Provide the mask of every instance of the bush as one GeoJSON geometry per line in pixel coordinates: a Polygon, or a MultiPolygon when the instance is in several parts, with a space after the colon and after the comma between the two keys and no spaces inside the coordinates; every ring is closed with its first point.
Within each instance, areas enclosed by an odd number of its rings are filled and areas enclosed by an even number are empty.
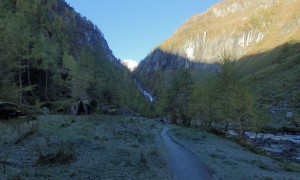
{"type": "Polygon", "coordinates": [[[42,152],[42,150],[43,149],[39,148],[39,157],[37,161],[38,164],[46,165],[49,164],[67,164],[75,160],[75,149],[74,144],[69,142],[70,141],[63,142],[65,141],[61,141],[58,143],[54,143],[49,141],[48,140],[46,150],[47,148],[47,152],[42,152]]]}

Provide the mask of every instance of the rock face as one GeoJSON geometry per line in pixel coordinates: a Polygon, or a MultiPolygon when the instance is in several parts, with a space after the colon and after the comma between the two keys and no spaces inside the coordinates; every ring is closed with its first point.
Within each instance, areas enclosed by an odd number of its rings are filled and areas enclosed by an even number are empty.
{"type": "MultiPolygon", "coordinates": [[[[295,0],[254,0],[250,1],[242,0],[225,0],[210,8],[204,13],[193,16],[179,27],[175,33],[168,39],[161,44],[145,58],[145,61],[157,61],[165,56],[157,53],[158,48],[163,53],[173,54],[193,62],[198,62],[206,64],[213,64],[219,61],[219,56],[225,52],[230,54],[237,59],[247,55],[268,50],[291,40],[300,40],[299,36],[300,20],[300,2],[295,0]]],[[[178,58],[173,58],[172,61],[177,61],[179,66],[189,66],[178,61],[178,58]]]]}
{"type": "Polygon", "coordinates": [[[177,54],[194,62],[199,62],[211,64],[218,61],[218,57],[225,51],[231,54],[237,59],[243,56],[260,51],[264,51],[275,47],[286,42],[289,36],[293,36],[294,33],[299,32],[300,22],[300,2],[288,0],[257,0],[249,1],[241,0],[237,1],[229,0],[225,0],[210,8],[207,12],[193,16],[178,28],[174,35],[160,45],[159,46],[162,50],[173,54],[177,54]]]}

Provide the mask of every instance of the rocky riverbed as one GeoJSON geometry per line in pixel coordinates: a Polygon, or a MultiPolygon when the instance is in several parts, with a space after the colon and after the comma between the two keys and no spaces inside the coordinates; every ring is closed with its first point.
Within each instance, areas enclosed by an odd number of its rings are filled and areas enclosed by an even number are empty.
{"type": "MultiPolygon", "coordinates": [[[[300,135],[296,135],[283,133],[259,133],[248,131],[245,134],[244,139],[247,144],[251,146],[262,150],[266,152],[266,153],[278,158],[282,158],[290,161],[294,161],[300,163],[300,135]]],[[[231,130],[227,132],[227,136],[231,137],[235,137],[239,135],[235,132],[236,131],[231,130]]]]}
{"type": "Polygon", "coordinates": [[[280,161],[261,154],[253,152],[237,143],[227,138],[224,138],[208,132],[199,128],[186,128],[174,126],[169,130],[170,135],[174,141],[180,144],[194,154],[212,170],[212,179],[260,179],[264,180],[269,179],[293,179],[298,180],[300,176],[300,167],[298,163],[287,161],[280,161]]]}

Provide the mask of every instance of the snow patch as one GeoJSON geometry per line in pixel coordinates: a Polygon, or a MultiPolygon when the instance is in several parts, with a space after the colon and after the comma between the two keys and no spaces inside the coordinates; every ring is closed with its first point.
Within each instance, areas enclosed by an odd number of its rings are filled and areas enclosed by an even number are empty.
{"type": "Polygon", "coordinates": [[[126,59],[122,61],[122,64],[127,67],[130,71],[134,71],[138,65],[138,62],[134,60],[128,59],[126,59]]]}

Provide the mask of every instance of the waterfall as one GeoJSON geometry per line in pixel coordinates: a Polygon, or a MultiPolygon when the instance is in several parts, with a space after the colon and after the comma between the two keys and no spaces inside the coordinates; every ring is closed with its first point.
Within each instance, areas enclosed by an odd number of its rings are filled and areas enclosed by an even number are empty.
{"type": "Polygon", "coordinates": [[[141,89],[141,91],[142,91],[144,96],[148,99],[150,103],[152,103],[154,99],[153,99],[152,95],[148,92],[144,90],[141,89]]]}
{"type": "Polygon", "coordinates": [[[135,79],[135,83],[136,83],[140,91],[144,96],[150,103],[153,103],[154,99],[154,98],[151,94],[151,93],[145,90],[145,89],[137,79],[135,79]]]}

